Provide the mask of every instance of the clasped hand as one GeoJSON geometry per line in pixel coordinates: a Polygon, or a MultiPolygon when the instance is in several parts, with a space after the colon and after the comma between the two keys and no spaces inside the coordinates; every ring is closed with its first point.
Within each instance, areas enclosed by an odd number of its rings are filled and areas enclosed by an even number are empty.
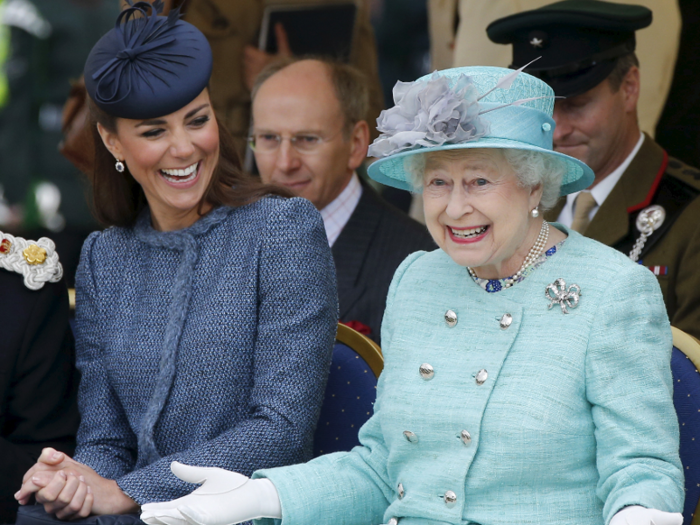
{"type": "Polygon", "coordinates": [[[45,448],[35,465],[24,475],[22,487],[14,496],[22,506],[28,503],[34,493],[37,502],[43,504],[46,513],[54,514],[60,519],[69,519],[84,518],[92,514],[121,514],[138,511],[138,505],[121,490],[115,481],[101,477],[91,468],[74,460],[65,454],[50,448],[45,448]]]}
{"type": "Polygon", "coordinates": [[[219,468],[195,467],[173,462],[170,467],[174,475],[184,481],[203,485],[190,494],[170,502],[145,504],[142,508],[141,520],[150,525],[230,525],[264,517],[281,518],[279,498],[273,484],[267,479],[252,480],[240,474],[219,468]]]}

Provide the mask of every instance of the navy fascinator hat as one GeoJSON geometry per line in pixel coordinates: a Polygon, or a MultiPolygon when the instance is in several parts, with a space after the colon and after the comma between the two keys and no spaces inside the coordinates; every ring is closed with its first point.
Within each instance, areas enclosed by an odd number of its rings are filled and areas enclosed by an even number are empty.
{"type": "Polygon", "coordinates": [[[180,19],[179,10],[173,10],[167,17],[158,15],[162,10],[163,4],[161,0],[155,0],[152,5],[144,1],[138,1],[120,13],[115,26],[96,43],[87,59],[84,71],[85,83],[88,94],[99,108],[111,116],[132,119],[149,119],[164,116],[179,110],[197,97],[208,84],[211,75],[213,62],[211,49],[204,35],[192,25],[180,19]]]}

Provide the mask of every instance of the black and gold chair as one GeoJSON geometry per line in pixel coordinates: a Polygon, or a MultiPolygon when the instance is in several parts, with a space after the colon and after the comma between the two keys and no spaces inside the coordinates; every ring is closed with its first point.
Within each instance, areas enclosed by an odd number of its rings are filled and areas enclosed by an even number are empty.
{"type": "Polygon", "coordinates": [[[700,525],[700,344],[698,340],[686,333],[672,326],[673,338],[673,350],[671,364],[674,382],[674,402],[680,426],[680,457],[684,468],[686,495],[683,513],[684,525],[700,525]]]}
{"type": "Polygon", "coordinates": [[[373,404],[375,400],[377,380],[383,368],[383,358],[379,346],[367,337],[343,324],[339,323],[329,377],[318,425],[314,438],[314,456],[340,451],[347,451],[360,444],[357,435],[360,428],[373,413],[373,404]]]}

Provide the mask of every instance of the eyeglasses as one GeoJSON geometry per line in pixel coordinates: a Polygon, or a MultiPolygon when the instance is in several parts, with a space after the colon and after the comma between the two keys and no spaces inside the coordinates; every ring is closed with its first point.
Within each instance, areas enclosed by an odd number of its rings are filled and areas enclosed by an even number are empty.
{"type": "Polygon", "coordinates": [[[325,138],[315,134],[303,133],[297,134],[290,137],[283,137],[279,134],[264,132],[254,133],[248,137],[248,142],[252,150],[258,153],[271,153],[276,151],[280,146],[284,140],[289,140],[292,147],[298,152],[302,154],[310,154],[318,151],[323,144],[329,142],[335,138],[340,132],[337,133],[330,137],[325,138]]]}

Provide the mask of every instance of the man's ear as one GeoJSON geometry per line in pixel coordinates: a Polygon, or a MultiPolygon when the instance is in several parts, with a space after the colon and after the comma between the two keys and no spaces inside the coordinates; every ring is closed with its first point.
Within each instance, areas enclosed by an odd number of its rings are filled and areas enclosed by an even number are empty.
{"type": "Polygon", "coordinates": [[[351,144],[351,152],[348,164],[348,168],[354,171],[363,163],[367,156],[367,152],[369,144],[369,127],[366,121],[358,121],[353,127],[350,138],[351,144]]]}
{"type": "Polygon", "coordinates": [[[632,66],[623,78],[620,88],[624,97],[626,112],[636,111],[640,93],[640,69],[636,66],[632,66]]]}
{"type": "Polygon", "coordinates": [[[124,160],[123,151],[122,145],[117,136],[116,133],[110,132],[99,123],[97,123],[97,129],[100,136],[105,146],[112,155],[118,160],[124,160]]]}

